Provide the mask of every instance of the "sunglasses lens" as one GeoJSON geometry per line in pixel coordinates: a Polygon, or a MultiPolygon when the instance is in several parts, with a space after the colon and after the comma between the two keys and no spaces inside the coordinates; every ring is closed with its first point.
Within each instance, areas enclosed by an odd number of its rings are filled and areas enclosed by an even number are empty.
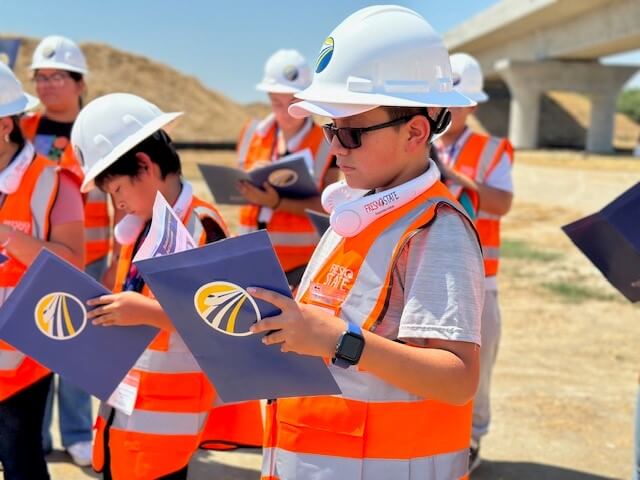
{"type": "Polygon", "coordinates": [[[360,140],[360,132],[358,129],[344,128],[338,130],[339,139],[343,147],[350,149],[358,148],[361,145],[360,140]]]}

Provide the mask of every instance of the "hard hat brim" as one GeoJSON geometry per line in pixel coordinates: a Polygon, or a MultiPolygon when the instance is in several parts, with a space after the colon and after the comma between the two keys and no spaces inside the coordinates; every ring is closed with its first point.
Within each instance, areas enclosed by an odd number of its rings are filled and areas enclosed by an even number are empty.
{"type": "Polygon", "coordinates": [[[483,91],[479,92],[471,93],[464,93],[462,94],[471,99],[477,103],[483,103],[488,102],[489,98],[488,94],[483,91]]]}
{"type": "Polygon", "coordinates": [[[75,67],[68,64],[54,61],[50,61],[48,60],[30,64],[32,65],[29,67],[31,70],[46,69],[54,69],[72,72],[78,73],[86,76],[88,72],[88,68],[75,67]]]}
{"type": "Polygon", "coordinates": [[[20,114],[28,111],[33,109],[38,106],[40,102],[38,98],[24,92],[22,97],[8,104],[0,106],[0,117],[7,117],[20,114]]]}
{"type": "Polygon", "coordinates": [[[184,113],[182,112],[172,112],[163,114],[145,125],[118,145],[107,155],[96,162],[88,171],[85,175],[81,188],[81,193],[86,193],[94,187],[94,179],[113,164],[123,155],[157,131],[166,127],[170,127],[171,123],[184,113]]]}
{"type": "Polygon", "coordinates": [[[278,84],[274,84],[262,82],[255,86],[256,90],[269,93],[273,93],[294,94],[299,92],[302,90],[292,87],[278,84]]]}
{"type": "Polygon", "coordinates": [[[315,92],[312,86],[295,96],[303,101],[290,105],[289,114],[294,117],[299,118],[315,114],[335,118],[341,118],[359,114],[381,106],[398,107],[461,107],[474,106],[477,102],[455,91],[443,93],[420,93],[391,95],[382,93],[357,93],[340,90],[333,92],[317,89],[315,92]],[[332,102],[321,100],[331,98],[332,102]]]}

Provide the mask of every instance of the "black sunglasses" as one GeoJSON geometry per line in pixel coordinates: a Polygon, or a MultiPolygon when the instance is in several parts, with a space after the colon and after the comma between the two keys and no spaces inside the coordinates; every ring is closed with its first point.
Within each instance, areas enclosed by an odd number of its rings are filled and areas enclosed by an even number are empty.
{"type": "Polygon", "coordinates": [[[353,149],[361,147],[361,137],[363,133],[386,128],[395,125],[407,122],[416,115],[408,115],[383,123],[367,127],[342,127],[340,128],[336,127],[332,124],[326,124],[322,127],[326,139],[330,144],[335,136],[337,136],[340,143],[345,149],[353,149]]]}

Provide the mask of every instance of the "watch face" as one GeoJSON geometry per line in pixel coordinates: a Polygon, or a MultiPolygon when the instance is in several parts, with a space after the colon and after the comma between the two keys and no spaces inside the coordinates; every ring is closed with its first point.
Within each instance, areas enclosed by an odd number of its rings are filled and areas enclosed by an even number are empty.
{"type": "Polygon", "coordinates": [[[343,338],[340,347],[340,356],[348,360],[354,361],[354,362],[358,360],[362,350],[363,346],[363,339],[349,334],[345,334],[343,338]]]}

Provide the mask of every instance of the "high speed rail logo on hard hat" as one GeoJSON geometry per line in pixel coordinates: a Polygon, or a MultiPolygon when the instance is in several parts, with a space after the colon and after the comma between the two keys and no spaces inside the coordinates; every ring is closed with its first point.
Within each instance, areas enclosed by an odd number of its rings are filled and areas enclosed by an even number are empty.
{"type": "Polygon", "coordinates": [[[315,68],[315,72],[318,73],[322,72],[327,66],[331,60],[334,49],[334,39],[331,37],[327,37],[322,46],[316,62],[315,68]]]}
{"type": "Polygon", "coordinates": [[[82,302],[74,296],[64,292],[54,292],[43,296],[37,304],[34,313],[36,325],[41,332],[48,337],[55,340],[69,340],[79,335],[84,329],[87,323],[86,310],[82,302]]]}
{"type": "Polygon", "coordinates": [[[194,297],[194,303],[196,310],[203,321],[216,330],[227,335],[236,336],[246,336],[251,334],[249,328],[260,319],[259,310],[253,298],[241,287],[230,282],[218,281],[206,284],[199,288],[194,297]]]}

